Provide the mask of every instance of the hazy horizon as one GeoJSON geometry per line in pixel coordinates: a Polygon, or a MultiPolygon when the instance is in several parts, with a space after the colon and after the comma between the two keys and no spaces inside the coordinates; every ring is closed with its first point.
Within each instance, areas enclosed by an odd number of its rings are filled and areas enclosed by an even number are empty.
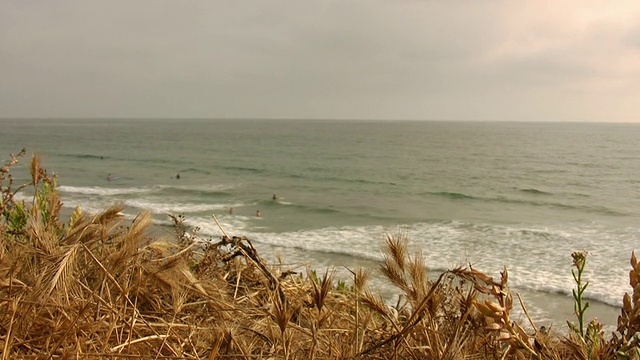
{"type": "Polygon", "coordinates": [[[0,118],[0,122],[5,121],[17,120],[32,121],[130,121],[199,121],[197,122],[218,121],[222,122],[229,121],[266,121],[264,122],[273,121],[325,122],[360,122],[364,123],[405,122],[464,123],[476,123],[480,124],[485,123],[510,123],[533,124],[584,124],[635,125],[640,124],[640,121],[610,121],[588,120],[504,120],[478,119],[333,119],[311,118],[212,118],[162,117],[140,117],[136,118],[126,117],[117,118],[113,117],[8,117],[0,118]]]}
{"type": "Polygon", "coordinates": [[[65,0],[53,2],[0,2],[0,118],[239,119],[262,119],[471,121],[640,122],[640,1],[497,1],[493,2],[435,1],[299,2],[288,0],[233,2],[195,0],[187,3],[162,0],[92,2],[65,0]]]}
{"type": "Polygon", "coordinates": [[[277,118],[273,117],[269,118],[265,117],[260,118],[256,117],[252,118],[227,118],[183,117],[0,117],[0,121],[19,120],[32,121],[81,120],[95,121],[97,120],[120,121],[170,121],[174,120],[187,121],[292,121],[325,122],[338,122],[342,121],[347,122],[442,122],[463,123],[467,122],[472,123],[509,123],[513,122],[522,123],[573,124],[640,124],[640,120],[636,121],[616,121],[594,120],[519,120],[497,119],[415,119],[351,118],[277,118]]]}

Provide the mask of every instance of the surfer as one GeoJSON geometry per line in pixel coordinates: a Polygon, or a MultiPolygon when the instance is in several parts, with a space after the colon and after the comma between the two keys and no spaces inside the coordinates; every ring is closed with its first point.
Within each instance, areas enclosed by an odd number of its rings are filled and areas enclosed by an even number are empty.
{"type": "Polygon", "coordinates": [[[272,198],[275,202],[277,199],[277,198],[276,194],[275,195],[274,193],[272,198]]]}
{"type": "Polygon", "coordinates": [[[229,214],[233,214],[233,207],[229,207],[229,211],[228,209],[229,214]]]}
{"type": "Polygon", "coordinates": [[[261,217],[261,214],[259,210],[257,210],[256,213],[256,217],[261,217]]]}
{"type": "Polygon", "coordinates": [[[179,180],[180,179],[180,175],[181,174],[177,173],[176,178],[177,179],[179,180]]]}

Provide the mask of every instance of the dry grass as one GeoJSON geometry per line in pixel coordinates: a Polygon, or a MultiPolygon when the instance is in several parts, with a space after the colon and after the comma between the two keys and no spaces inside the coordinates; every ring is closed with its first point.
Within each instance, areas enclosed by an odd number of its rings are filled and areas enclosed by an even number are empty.
{"type": "Polygon", "coordinates": [[[380,270],[402,294],[402,301],[392,307],[366,287],[369,272],[359,269],[352,271],[351,287],[335,286],[332,272],[326,271],[322,277],[295,274],[292,270],[264,263],[248,239],[225,234],[216,242],[202,240],[183,226],[181,217],[174,217],[176,236],[166,239],[150,236],[151,214],[144,212],[128,223],[119,216],[122,206],[115,206],[97,214],[85,214],[78,208],[65,224],[59,220],[60,203],[55,192],[55,181],[42,169],[36,156],[31,161],[33,202],[25,204],[13,200],[16,188],[8,175],[11,165],[18,161],[18,155],[0,173],[0,337],[1,359],[308,359],[498,359],[603,359],[626,358],[637,359],[640,328],[640,264],[633,255],[631,260],[630,283],[634,292],[625,296],[617,333],[607,339],[594,322],[587,326],[586,336],[561,336],[536,327],[533,323],[523,326],[510,318],[514,300],[509,288],[506,268],[497,280],[473,268],[460,268],[444,273],[435,281],[429,280],[423,258],[408,251],[408,239],[402,233],[387,236],[385,258],[380,270]]]}

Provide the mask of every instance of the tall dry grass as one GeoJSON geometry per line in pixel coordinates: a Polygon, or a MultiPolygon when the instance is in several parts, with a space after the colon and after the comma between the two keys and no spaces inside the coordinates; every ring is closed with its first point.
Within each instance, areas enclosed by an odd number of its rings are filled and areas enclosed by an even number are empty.
{"type": "Polygon", "coordinates": [[[537,327],[532,321],[524,325],[511,318],[515,300],[509,288],[506,268],[498,280],[470,267],[453,269],[430,281],[422,255],[410,252],[407,236],[397,233],[386,237],[385,258],[380,270],[402,295],[398,304],[390,305],[366,286],[370,271],[355,269],[349,286],[337,285],[329,269],[320,278],[310,269],[303,273],[264,261],[247,238],[225,234],[219,240],[204,240],[183,225],[183,217],[174,215],[175,235],[164,238],[152,234],[150,213],[142,212],[132,221],[124,221],[120,214],[123,207],[117,204],[98,214],[86,214],[78,207],[67,221],[60,220],[61,203],[55,190],[56,179],[47,175],[36,156],[31,159],[31,183],[15,185],[9,170],[24,155],[22,151],[1,169],[0,179],[0,359],[359,359],[594,359],[639,358],[640,318],[640,264],[632,254],[630,276],[631,294],[625,295],[616,333],[606,336],[597,322],[586,323],[584,332],[565,336],[537,327]],[[29,187],[34,195],[30,202],[16,201],[14,194],[29,187]]]}

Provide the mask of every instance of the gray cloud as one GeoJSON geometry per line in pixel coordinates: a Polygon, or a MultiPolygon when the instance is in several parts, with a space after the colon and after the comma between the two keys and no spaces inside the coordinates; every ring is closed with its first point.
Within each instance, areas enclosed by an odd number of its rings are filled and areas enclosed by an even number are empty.
{"type": "MultiPolygon", "coordinates": [[[[0,2],[0,117],[258,117],[428,119],[569,120],[638,121],[640,73],[637,23],[640,5],[619,3],[629,8],[607,12],[603,16],[581,15],[582,3],[549,6],[544,2],[510,2],[416,1],[333,1],[309,2],[277,0],[268,2],[176,1],[65,1],[49,2],[0,2]]],[[[591,7],[611,7],[607,3],[592,2],[591,7]]]]}

